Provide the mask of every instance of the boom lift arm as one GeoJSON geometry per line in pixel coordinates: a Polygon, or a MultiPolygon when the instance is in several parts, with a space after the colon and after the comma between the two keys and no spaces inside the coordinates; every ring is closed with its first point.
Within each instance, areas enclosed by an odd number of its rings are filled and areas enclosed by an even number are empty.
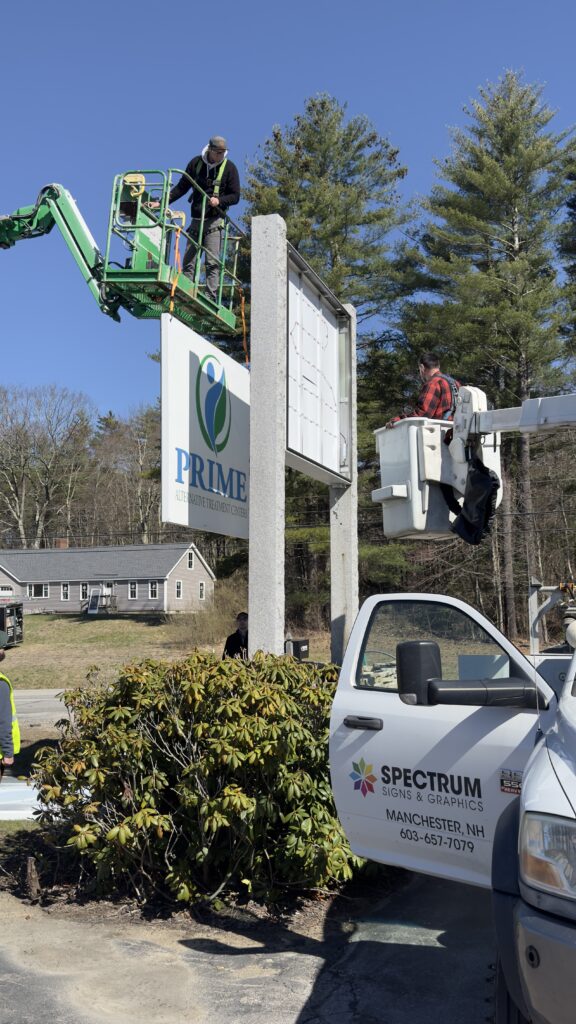
{"type": "MultiPolygon", "coordinates": [[[[116,320],[120,320],[119,311],[122,307],[138,318],[158,318],[168,311],[181,321],[204,334],[236,332],[235,304],[242,290],[237,274],[239,247],[243,234],[228,217],[223,217],[222,242],[217,296],[214,300],[206,293],[202,276],[202,258],[204,251],[204,216],[208,198],[204,193],[199,234],[192,237],[185,229],[185,213],[169,209],[169,197],[174,178],[186,172],[170,170],[125,172],[116,176],[114,182],[105,255],[101,252],[71,194],[60,184],[51,184],[42,188],[35,205],[17,209],[10,216],[0,217],[0,248],[9,249],[18,241],[47,234],[56,226],[60,231],[94,297],[102,311],[116,320]],[[196,255],[193,279],[181,273],[182,254],[188,245],[196,255]]],[[[202,192],[191,178],[190,186],[202,192]]]]}
{"type": "Polygon", "coordinates": [[[41,189],[35,205],[19,208],[11,216],[0,216],[0,248],[9,249],[18,241],[48,234],[56,224],[63,236],[90,290],[103,312],[119,321],[118,308],[119,302],[107,302],[102,295],[102,287],[104,259],[71,194],[59,184],[50,184],[41,189]]]}

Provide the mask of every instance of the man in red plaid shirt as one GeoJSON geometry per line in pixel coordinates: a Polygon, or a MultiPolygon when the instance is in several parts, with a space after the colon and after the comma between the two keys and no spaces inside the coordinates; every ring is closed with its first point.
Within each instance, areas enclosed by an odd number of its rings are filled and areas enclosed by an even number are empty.
{"type": "Polygon", "coordinates": [[[434,353],[426,352],[419,358],[419,375],[422,382],[422,387],[415,405],[413,409],[408,409],[388,421],[385,426],[392,427],[401,419],[412,417],[424,417],[445,420],[452,420],[455,408],[455,400],[458,388],[460,383],[449,376],[441,373],[439,359],[434,353]]]}

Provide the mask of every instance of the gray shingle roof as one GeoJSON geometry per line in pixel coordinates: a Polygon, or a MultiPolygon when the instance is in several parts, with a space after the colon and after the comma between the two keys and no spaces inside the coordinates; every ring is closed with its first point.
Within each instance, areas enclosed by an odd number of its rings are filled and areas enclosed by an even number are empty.
{"type": "Polygon", "coordinates": [[[213,579],[213,574],[194,544],[180,543],[171,544],[115,546],[89,548],[0,550],[0,567],[19,582],[75,582],[95,580],[112,580],[164,579],[179,560],[189,550],[193,550],[213,579]]]}

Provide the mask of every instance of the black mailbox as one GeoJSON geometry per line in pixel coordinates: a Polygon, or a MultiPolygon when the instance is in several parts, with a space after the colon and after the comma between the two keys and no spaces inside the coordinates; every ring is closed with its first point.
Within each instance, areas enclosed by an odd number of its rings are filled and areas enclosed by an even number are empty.
{"type": "Polygon", "coordinates": [[[309,639],[289,639],[285,641],[285,653],[291,655],[300,661],[308,659],[309,655],[309,639]]]}

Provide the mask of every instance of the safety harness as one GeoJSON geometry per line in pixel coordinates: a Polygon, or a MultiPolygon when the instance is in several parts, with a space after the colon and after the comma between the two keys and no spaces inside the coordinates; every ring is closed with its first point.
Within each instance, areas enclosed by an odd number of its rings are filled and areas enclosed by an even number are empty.
{"type": "Polygon", "coordinates": [[[454,378],[449,375],[442,373],[436,375],[443,378],[449,385],[451,390],[452,402],[450,409],[444,413],[442,420],[448,420],[453,419],[456,409],[457,400],[459,392],[459,384],[454,378]]]}
{"type": "MultiPolygon", "coordinates": [[[[221,183],[224,171],[227,164],[227,158],[225,158],[219,166],[217,174],[214,179],[213,194],[216,198],[219,198],[221,183]]],[[[194,176],[197,180],[200,171],[204,162],[200,156],[197,162],[194,171],[194,176]]]]}

